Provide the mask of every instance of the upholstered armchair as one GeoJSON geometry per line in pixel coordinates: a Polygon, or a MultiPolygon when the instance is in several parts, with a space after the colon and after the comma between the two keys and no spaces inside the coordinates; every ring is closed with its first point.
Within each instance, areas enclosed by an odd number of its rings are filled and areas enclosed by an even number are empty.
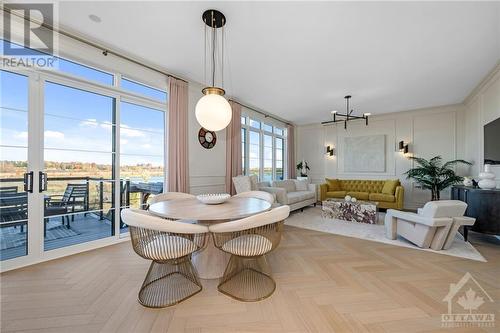
{"type": "Polygon", "coordinates": [[[390,239],[396,239],[398,234],[421,248],[430,248],[434,250],[440,250],[450,248],[457,232],[461,225],[472,225],[476,222],[474,218],[463,216],[468,205],[462,201],[452,200],[443,200],[441,201],[433,201],[426,203],[422,209],[419,209],[417,213],[405,212],[391,209],[387,210],[385,218],[385,225],[386,237],[390,239]]]}
{"type": "Polygon", "coordinates": [[[265,256],[279,245],[283,229],[284,220],[289,216],[290,208],[286,206],[281,206],[270,211],[235,221],[210,225],[209,229],[212,232],[215,246],[221,250],[232,255],[223,276],[219,282],[218,290],[229,296],[242,301],[257,301],[269,297],[275,290],[276,284],[271,275],[265,256]]]}
{"type": "Polygon", "coordinates": [[[237,198],[254,198],[264,200],[271,204],[271,205],[275,202],[275,197],[271,194],[267,192],[261,191],[250,191],[246,192],[243,192],[235,195],[234,197],[237,198]]]}
{"type": "Polygon", "coordinates": [[[138,297],[140,304],[147,307],[158,308],[174,305],[194,295],[202,290],[202,285],[191,262],[191,255],[205,247],[209,227],[202,225],[186,223],[179,221],[169,221],[150,215],[146,210],[130,209],[124,209],[121,213],[122,219],[129,227],[132,245],[135,252],[141,257],[152,261],[144,281],[140,289],[138,297]]]}

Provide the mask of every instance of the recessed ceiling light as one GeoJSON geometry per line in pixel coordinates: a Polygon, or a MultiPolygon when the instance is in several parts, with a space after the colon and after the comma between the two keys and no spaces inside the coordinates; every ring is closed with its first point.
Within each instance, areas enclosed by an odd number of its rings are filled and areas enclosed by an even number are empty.
{"type": "Polygon", "coordinates": [[[96,23],[100,23],[101,22],[101,18],[99,16],[92,14],[91,14],[88,16],[90,20],[96,23]]]}

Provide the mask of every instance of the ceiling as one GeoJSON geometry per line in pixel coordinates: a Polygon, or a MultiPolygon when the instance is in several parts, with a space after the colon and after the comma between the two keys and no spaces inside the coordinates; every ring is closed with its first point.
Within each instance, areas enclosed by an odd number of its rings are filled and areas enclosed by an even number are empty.
{"type": "Polygon", "coordinates": [[[203,11],[210,8],[220,9],[227,17],[226,36],[225,88],[228,94],[243,102],[298,124],[329,120],[331,110],[345,111],[344,95],[351,94],[355,113],[379,114],[462,102],[471,91],[492,69],[500,58],[500,2],[233,2],[72,2],[60,2],[59,15],[61,27],[158,66],[173,74],[203,83],[204,26],[201,17],[203,11]],[[97,23],[88,18],[92,13],[102,19],[97,23]]]}

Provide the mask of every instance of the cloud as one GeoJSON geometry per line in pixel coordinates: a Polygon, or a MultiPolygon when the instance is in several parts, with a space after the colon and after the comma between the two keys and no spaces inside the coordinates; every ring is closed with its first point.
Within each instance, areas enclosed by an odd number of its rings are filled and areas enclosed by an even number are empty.
{"type": "Polygon", "coordinates": [[[87,119],[83,121],[81,121],[79,125],[85,127],[89,127],[96,128],[98,126],[97,119],[87,119]]]}
{"type": "Polygon", "coordinates": [[[45,138],[56,139],[63,140],[65,136],[64,133],[56,131],[55,131],[48,130],[44,132],[44,136],[45,138]]]}
{"type": "Polygon", "coordinates": [[[133,129],[126,125],[121,125],[120,127],[120,131],[121,135],[127,137],[132,138],[145,137],[145,133],[141,131],[133,129]]]}
{"type": "Polygon", "coordinates": [[[19,139],[27,139],[28,137],[28,133],[27,131],[23,131],[21,132],[15,132],[14,137],[14,138],[19,139]]]}

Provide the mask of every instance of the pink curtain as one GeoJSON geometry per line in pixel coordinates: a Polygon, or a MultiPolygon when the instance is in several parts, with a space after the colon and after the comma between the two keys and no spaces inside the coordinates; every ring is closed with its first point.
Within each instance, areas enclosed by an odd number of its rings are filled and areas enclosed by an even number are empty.
{"type": "Polygon", "coordinates": [[[168,181],[168,192],[189,192],[188,147],[188,84],[184,81],[170,77],[169,79],[168,120],[168,167],[167,171],[168,181]]]}
{"type": "Polygon", "coordinates": [[[287,176],[290,180],[296,177],[295,151],[294,136],[294,129],[293,125],[287,125],[287,176]]]}
{"type": "Polygon", "coordinates": [[[232,177],[241,175],[242,169],[241,133],[241,105],[233,101],[229,101],[232,109],[232,119],[226,130],[226,192],[232,194],[236,194],[236,192],[232,182],[232,177]]]}

